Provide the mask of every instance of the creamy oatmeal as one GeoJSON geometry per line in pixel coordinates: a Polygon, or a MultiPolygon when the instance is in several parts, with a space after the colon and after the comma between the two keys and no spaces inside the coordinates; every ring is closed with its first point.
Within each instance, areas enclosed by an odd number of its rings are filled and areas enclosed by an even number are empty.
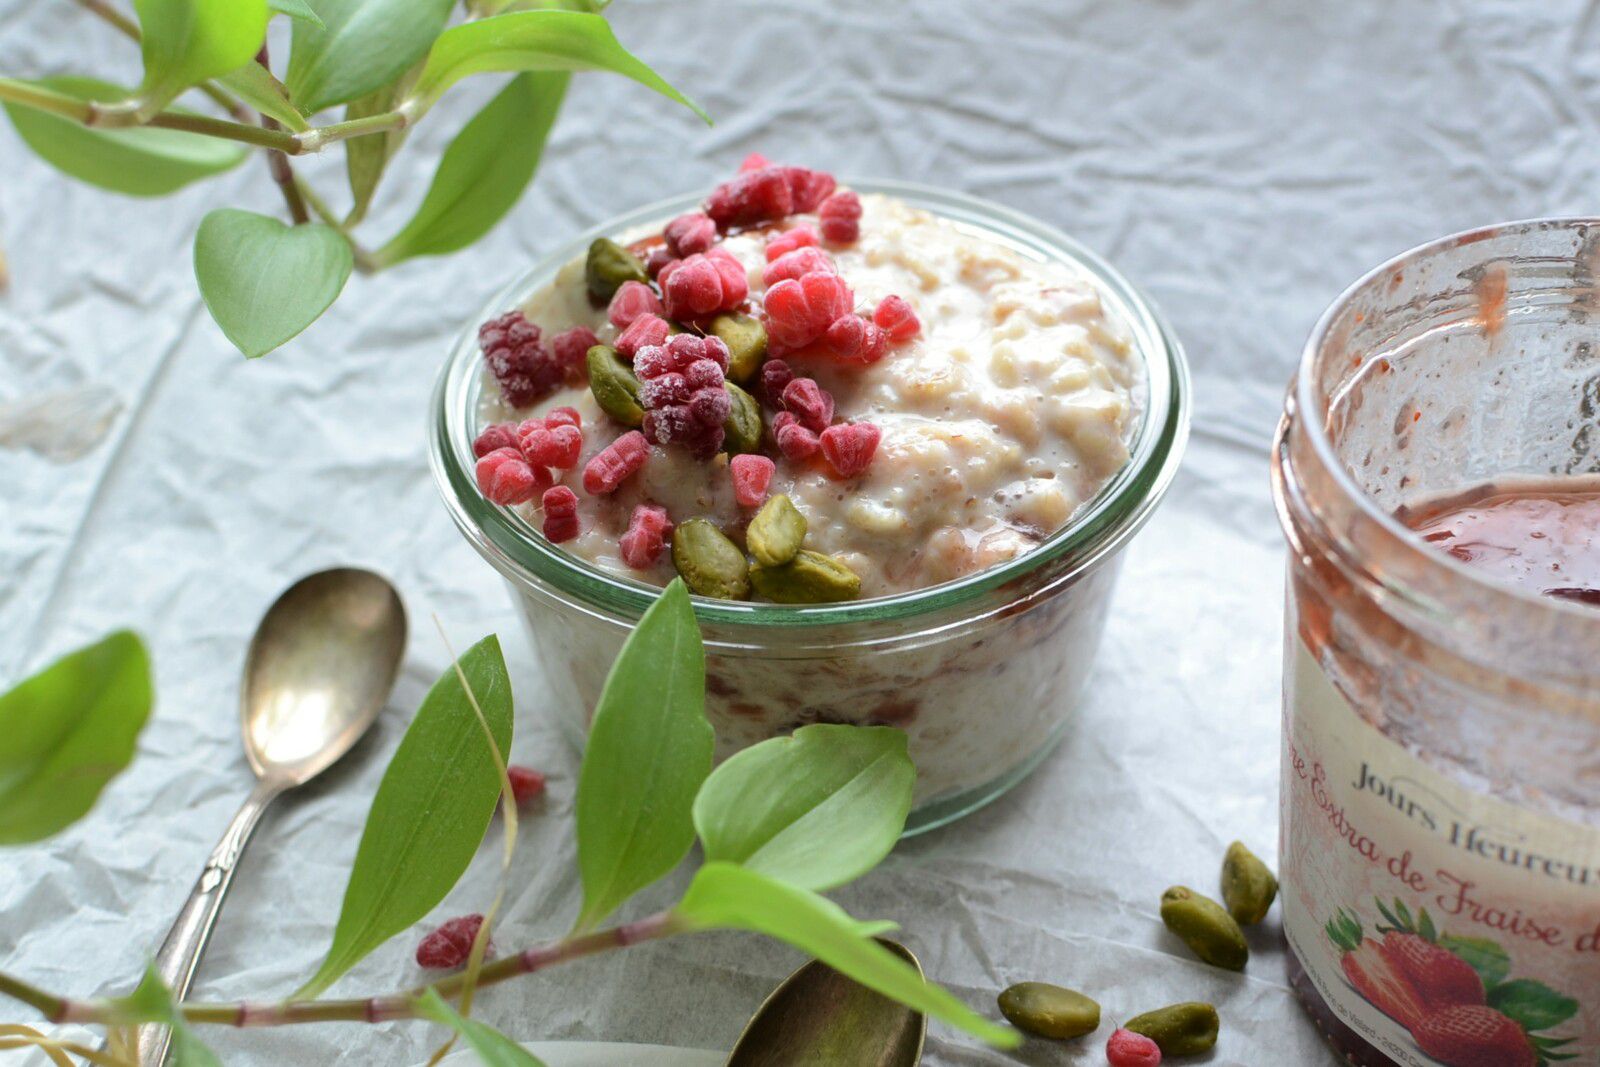
{"type": "Polygon", "coordinates": [[[539,268],[512,312],[491,318],[445,372],[450,451],[438,468],[464,532],[507,578],[543,668],[549,706],[581,734],[616,653],[649,598],[594,573],[664,584],[680,573],[694,592],[707,654],[707,715],[716,732],[718,758],[810,722],[886,724],[905,731],[918,774],[913,829],[935,825],[999,795],[1043,757],[1064,730],[1094,663],[1125,541],[1142,525],[1176,469],[1187,420],[1180,352],[1143,303],[1107,267],[1083,261],[1046,229],[952,194],[891,196],[841,191],[827,174],[756,163],[682,216],[623,224],[571,261],[539,268]],[[1067,552],[1032,551],[1076,520],[1130,463],[1140,464],[1067,552]],[[1003,583],[947,589],[942,584],[1022,557],[1003,583]],[[800,616],[781,607],[895,595],[901,600],[800,616]],[[718,605],[717,599],[778,600],[779,607],[718,605]],[[559,553],[532,551],[540,530],[559,553]],[[948,218],[916,202],[949,204],[948,218]]]}
{"type": "MultiPolygon", "coordinates": [[[[770,440],[774,409],[761,405],[769,436],[762,448],[777,463],[767,494],[786,494],[806,521],[805,548],[832,557],[860,577],[860,596],[883,596],[944,582],[1025,553],[1064,525],[1126,462],[1142,373],[1128,330],[1107,306],[1094,282],[1072,265],[1028,259],[995,239],[883,195],[862,196],[858,241],[821,247],[867,313],[889,296],[903,296],[921,324],[918,334],[870,363],[840,361],[820,342],[783,356],[795,375],[812,378],[834,399],[834,422],[869,422],[882,436],[866,471],[848,479],[814,456],[791,461],[770,440]]],[[[511,406],[497,388],[486,388],[480,424],[511,423],[564,406],[577,410],[583,426],[582,462],[559,476],[577,495],[578,533],[563,547],[605,569],[663,584],[676,573],[670,551],[640,569],[625,563],[619,544],[639,504],[663,506],[674,523],[704,516],[739,544],[755,509],[739,505],[726,453],[706,458],[670,444],[651,448],[640,470],[607,495],[591,495],[583,490],[583,465],[628,428],[609,417],[581,381],[522,409],[511,406]]],[[[526,302],[521,311],[548,338],[585,326],[603,343],[614,343],[620,332],[585,289],[585,262],[578,259],[526,302]]],[[[718,243],[745,268],[750,307],[761,309],[769,240],[796,227],[819,227],[814,213],[727,236],[718,243]]],[[[541,498],[520,505],[538,525],[541,498]]]]}

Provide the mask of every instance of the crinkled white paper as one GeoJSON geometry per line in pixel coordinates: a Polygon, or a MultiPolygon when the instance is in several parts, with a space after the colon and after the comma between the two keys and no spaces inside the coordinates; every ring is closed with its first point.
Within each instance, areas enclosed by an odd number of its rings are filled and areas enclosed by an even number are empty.
{"type": "MultiPolygon", "coordinates": [[[[432,616],[461,648],[488,630],[502,632],[519,682],[517,758],[551,773],[549,801],[526,821],[498,943],[505,951],[564,933],[577,909],[571,819],[576,758],[546,721],[537,674],[498,580],[450,526],[425,466],[428,392],[449,340],[508,274],[597,220],[668,193],[710,186],[751,150],[834,170],[947,184],[1045,217],[1104,252],[1159,301],[1186,342],[1195,373],[1196,425],[1185,468],[1162,512],[1132,548],[1089,699],[1068,739],[1031,780],[975,817],[900,847],[881,870],[836,895],[857,916],[898,920],[929,973],[981,1010],[1011,981],[1045,978],[1095,992],[1112,1020],[1179,999],[1216,1001],[1225,1023],[1213,1064],[1333,1063],[1286,988],[1275,921],[1253,936],[1256,955],[1243,978],[1196,964],[1158,923],[1157,898],[1174,881],[1212,887],[1224,846],[1236,836],[1271,857],[1276,836],[1282,547],[1267,488],[1267,447],[1297,352],[1317,313],[1359,273],[1418,241],[1497,218],[1594,210],[1600,162],[1600,35],[1591,6],[1571,0],[1398,4],[1388,0],[1036,0],[1032,2],[619,0],[612,13],[620,37],[719,117],[714,130],[633,84],[594,74],[577,78],[534,190],[491,238],[464,254],[356,279],[329,315],[286,349],[246,365],[205,316],[190,273],[190,235],[216,205],[279,209],[261,160],[167,201],[123,199],[58,178],[0,127],[0,235],[14,278],[0,305],[0,405],[15,413],[55,394],[100,398],[60,433],[85,435],[89,449],[0,447],[0,679],[10,679],[115,626],[135,625],[153,645],[161,700],[136,762],[77,828],[0,861],[0,967],[75,996],[126,989],[158,942],[250,781],[236,736],[236,678],[255,618],[287,582],[322,565],[359,562],[386,571],[402,589],[414,624],[406,667],[390,710],[353,758],[270,814],[245,861],[195,992],[203,998],[272,997],[295,989],[324,952],[370,795],[411,709],[447,662],[432,616]]],[[[714,935],[635,947],[518,981],[482,997],[481,1016],[519,1038],[725,1048],[798,954],[750,936],[714,935]]],[[[0,72],[27,77],[78,70],[137,81],[137,51],[71,3],[0,0],[0,72]]],[[[397,1023],[208,1034],[229,1064],[413,1064],[440,1041],[438,1028],[397,1023]]],[[[413,137],[367,231],[381,242],[421,197],[450,124],[431,118],[413,137]]],[[[418,978],[404,937],[361,964],[335,992],[376,993],[418,978]]],[[[927,1059],[940,1067],[1011,1062],[935,1024],[927,1059]]],[[[439,915],[482,909],[492,895],[498,849],[488,848],[439,915]]],[[[1098,1046],[1031,1046],[1016,1058],[1032,1065],[1101,1063],[1098,1046]]],[[[465,115],[490,89],[488,81],[455,92],[437,117],[465,115]]],[[[299,164],[338,195],[343,164],[332,157],[299,164]]],[[[681,875],[636,903],[642,912],[682,889],[681,875]]]]}

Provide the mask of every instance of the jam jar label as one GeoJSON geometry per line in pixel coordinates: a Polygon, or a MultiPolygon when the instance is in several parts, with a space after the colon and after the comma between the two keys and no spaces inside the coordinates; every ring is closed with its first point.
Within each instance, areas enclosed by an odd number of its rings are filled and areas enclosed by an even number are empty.
{"type": "Polygon", "coordinates": [[[1293,636],[1286,664],[1281,860],[1283,925],[1292,949],[1324,1001],[1343,1021],[1397,1063],[1414,1067],[1537,1067],[1568,1061],[1594,1064],[1600,1045],[1600,831],[1467,790],[1426,765],[1361,718],[1333,685],[1302,641],[1293,636]]]}

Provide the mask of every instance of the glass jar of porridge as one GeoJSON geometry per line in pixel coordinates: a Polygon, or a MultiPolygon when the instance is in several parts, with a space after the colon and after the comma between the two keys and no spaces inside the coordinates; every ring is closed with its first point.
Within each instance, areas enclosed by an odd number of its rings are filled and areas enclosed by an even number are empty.
{"type": "MultiPolygon", "coordinates": [[[[716,732],[718,758],[810,722],[889,724],[904,730],[919,774],[909,832],[929,829],[983,805],[1020,780],[1052,750],[1082,692],[1100,640],[1123,547],[1150,516],[1176,471],[1188,428],[1188,381],[1180,345],[1153,306],[1109,265],[1057,231],[1009,210],[954,193],[897,183],[853,183],[861,194],[885,194],[952,222],[1033,261],[1070,265],[1092,283],[1109,310],[1125,323],[1141,369],[1125,462],[1060,528],[1027,552],[937,584],[847,602],[802,606],[694,598],[708,653],[707,711],[716,732]]],[[[441,375],[434,399],[432,464],[451,516],[476,549],[506,578],[549,686],[548,702],[580,738],[622,639],[659,592],[660,587],[548,543],[524,514],[486,502],[474,481],[473,443],[486,385],[475,325],[525,301],[580,259],[593,238],[638,233],[697,206],[698,197],[682,197],[610,221],[566,245],[499,294],[458,343],[441,375]]]]}
{"type": "Polygon", "coordinates": [[[1557,219],[1503,224],[1428,243],[1371,272],[1338,299],[1313,331],[1287,402],[1272,460],[1275,497],[1290,546],[1285,656],[1281,846],[1282,912],[1291,982],[1337,1049],[1356,1065],[1528,1067],[1565,1060],[1593,1063],[1600,1048],[1600,295],[1600,219],[1557,219]]]}

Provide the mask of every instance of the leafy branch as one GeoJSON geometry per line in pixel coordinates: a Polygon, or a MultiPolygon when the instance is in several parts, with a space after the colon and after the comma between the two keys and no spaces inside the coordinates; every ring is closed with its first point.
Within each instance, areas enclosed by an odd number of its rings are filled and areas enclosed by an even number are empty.
{"type": "Polygon", "coordinates": [[[704,111],[621,46],[593,0],[524,0],[476,4],[463,24],[449,26],[450,0],[134,0],[132,18],[103,0],[78,2],[140,47],[145,76],[133,90],[85,76],[0,77],[0,102],[21,138],[39,157],[71,177],[129,196],[161,196],[233,168],[256,150],[265,153],[269,175],[283,198],[290,226],[254,213],[224,208],[207,215],[196,234],[195,269],[201,295],[224,333],[245,356],[257,357],[298,335],[338,298],[352,269],[374,272],[417,256],[448,254],[477,241],[507,214],[531,180],[573,71],[609,71],[634,80],[705,117],[704,111]],[[462,79],[485,73],[512,73],[509,85],[463,127],[444,153],[423,203],[400,232],[371,253],[355,234],[405,133],[462,79]],[[292,159],[336,147],[345,148],[351,206],[342,215],[292,167],[292,159]],[[268,21],[277,14],[292,19],[291,48],[281,78],[274,72],[265,44],[268,21]],[[180,107],[175,101],[193,90],[221,115],[180,107]],[[315,125],[316,116],[341,105],[344,118],[315,125]]]}
{"type": "MultiPolygon", "coordinates": [[[[215,1024],[242,1027],[419,1019],[446,1026],[487,1062],[537,1063],[508,1038],[469,1016],[473,993],[523,975],[643,942],[713,930],[744,930],[788,942],[870,988],[1004,1048],[1017,1044],[1017,1033],[981,1017],[874,940],[894,924],[858,921],[820,893],[866,874],[886,856],[902,833],[916,778],[903,733],[891,728],[814,725],[752,747],[712,769],[712,731],[704,714],[704,648],[686,589],[679,580],[647,612],[618,655],[595,712],[578,780],[576,830],[583,904],[572,934],[486,963],[481,958],[496,908],[490,907],[465,972],[401,991],[357,998],[320,998],[356,963],[427,916],[453,890],[476,853],[497,807],[511,796],[503,759],[514,728],[510,682],[497,640],[489,636],[462,655],[431,689],[392,758],[371,805],[326,958],[302,988],[288,999],[174,1003],[151,975],[125,998],[78,1000],[0,973],[0,994],[32,1007],[48,1020],[122,1027],[150,1021],[172,1027],[175,1044],[197,1051],[190,1063],[210,1063],[192,1028],[215,1024]],[[697,838],[706,857],[680,900],[663,910],[614,925],[601,926],[639,892],[682,864],[697,838]]],[[[21,782],[0,800],[37,814],[13,840],[37,840],[84,814],[84,794],[62,798],[56,784],[91,767],[106,768],[89,782],[88,802],[116,769],[149,710],[144,651],[130,635],[119,635],[59,662],[0,698],[0,782],[21,782]],[[85,713],[82,680],[92,675],[117,679],[85,713]],[[98,656],[91,673],[82,657],[98,656]]],[[[32,1046],[66,1055],[62,1047],[27,1027],[0,1027],[0,1047],[32,1046]]],[[[515,834],[513,809],[507,808],[507,857],[515,834]]]]}

